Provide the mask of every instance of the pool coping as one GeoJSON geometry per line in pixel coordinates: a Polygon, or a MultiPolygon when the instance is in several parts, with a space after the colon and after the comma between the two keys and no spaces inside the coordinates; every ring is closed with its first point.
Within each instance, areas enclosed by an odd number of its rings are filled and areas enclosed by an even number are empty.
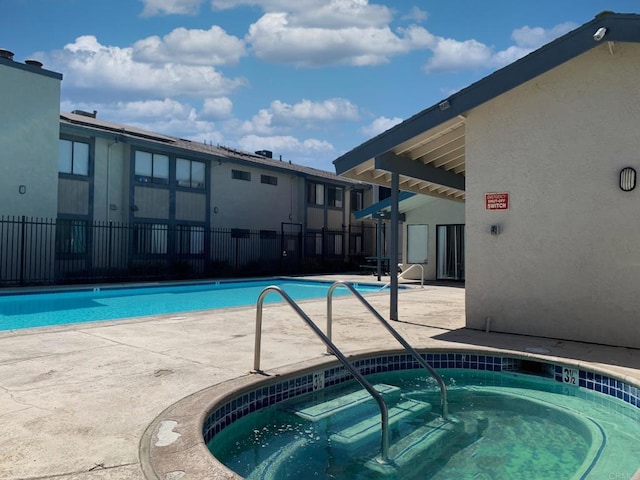
{"type": "MultiPolygon", "coordinates": [[[[265,374],[249,374],[214,385],[194,393],[171,405],[155,418],[142,435],[139,445],[139,457],[142,470],[147,480],[194,480],[217,479],[240,480],[244,478],[220,463],[208,450],[203,432],[206,423],[217,409],[258,389],[280,384],[290,378],[307,375],[330,368],[341,367],[340,363],[334,356],[327,355],[314,359],[273,369],[265,374]]],[[[550,364],[554,367],[553,379],[562,383],[562,370],[558,379],[558,367],[576,370],[581,387],[587,388],[587,373],[606,378],[607,394],[615,398],[621,398],[617,386],[623,384],[635,390],[636,406],[640,411],[640,378],[631,377],[582,361],[569,361],[565,358],[537,353],[468,346],[449,348],[418,348],[420,354],[455,355],[461,355],[499,357],[517,360],[529,360],[550,364]],[[609,380],[616,382],[616,394],[608,392],[609,380]]],[[[387,350],[371,349],[354,352],[346,357],[353,362],[363,361],[370,357],[410,355],[406,350],[396,348],[387,350]]],[[[250,413],[245,405],[245,414],[250,413]]],[[[499,371],[510,371],[506,368],[499,371]]],[[[640,469],[636,474],[640,477],[640,469]]]]}

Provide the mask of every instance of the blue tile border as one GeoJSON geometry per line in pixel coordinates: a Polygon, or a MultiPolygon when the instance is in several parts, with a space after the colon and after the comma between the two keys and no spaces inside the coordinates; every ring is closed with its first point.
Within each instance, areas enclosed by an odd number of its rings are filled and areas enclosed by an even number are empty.
{"type": "MultiPolygon", "coordinates": [[[[465,369],[481,371],[526,373],[525,365],[533,363],[541,369],[536,374],[562,384],[569,384],[616,398],[640,409],[640,388],[603,374],[597,373],[571,366],[538,359],[471,353],[421,353],[422,357],[435,369],[465,369]]],[[[325,368],[319,367],[316,372],[284,379],[280,382],[261,387],[239,396],[219,406],[207,415],[203,428],[203,435],[206,443],[230,424],[248,414],[291,398],[351,380],[351,375],[342,365],[325,368]]],[[[423,367],[409,354],[385,354],[378,356],[370,356],[353,362],[354,366],[364,375],[387,372],[418,369],[423,367]]]]}

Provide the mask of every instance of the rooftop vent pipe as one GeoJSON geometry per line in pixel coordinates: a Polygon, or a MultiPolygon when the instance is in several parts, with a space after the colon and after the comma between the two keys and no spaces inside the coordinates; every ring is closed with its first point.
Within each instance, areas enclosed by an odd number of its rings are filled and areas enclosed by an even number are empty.
{"type": "Polygon", "coordinates": [[[25,64],[33,66],[38,68],[42,68],[43,64],[43,63],[37,60],[31,59],[27,59],[29,60],[25,60],[25,64]]]}
{"type": "Polygon", "coordinates": [[[12,51],[6,49],[0,48],[0,58],[4,58],[9,60],[13,60],[14,54],[12,51]]]}

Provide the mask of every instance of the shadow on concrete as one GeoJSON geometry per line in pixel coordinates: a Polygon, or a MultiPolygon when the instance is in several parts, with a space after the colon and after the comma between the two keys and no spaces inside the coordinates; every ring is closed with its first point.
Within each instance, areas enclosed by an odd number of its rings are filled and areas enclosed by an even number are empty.
{"type": "MultiPolygon", "coordinates": [[[[488,332],[466,328],[458,328],[433,336],[432,339],[459,344],[461,348],[466,345],[508,350],[518,353],[548,355],[561,358],[565,358],[574,364],[576,360],[580,362],[635,369],[640,369],[640,349],[580,342],[568,340],[495,332],[488,332]]],[[[636,376],[638,372],[633,372],[636,376]]]]}

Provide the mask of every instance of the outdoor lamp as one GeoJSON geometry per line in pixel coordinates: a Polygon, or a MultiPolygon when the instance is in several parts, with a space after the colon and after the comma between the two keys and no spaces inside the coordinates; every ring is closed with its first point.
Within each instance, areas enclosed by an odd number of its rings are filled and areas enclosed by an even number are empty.
{"type": "Polygon", "coordinates": [[[626,192],[631,191],[635,188],[636,184],[636,170],[631,167],[624,167],[620,172],[620,183],[619,185],[621,190],[626,192]]]}

